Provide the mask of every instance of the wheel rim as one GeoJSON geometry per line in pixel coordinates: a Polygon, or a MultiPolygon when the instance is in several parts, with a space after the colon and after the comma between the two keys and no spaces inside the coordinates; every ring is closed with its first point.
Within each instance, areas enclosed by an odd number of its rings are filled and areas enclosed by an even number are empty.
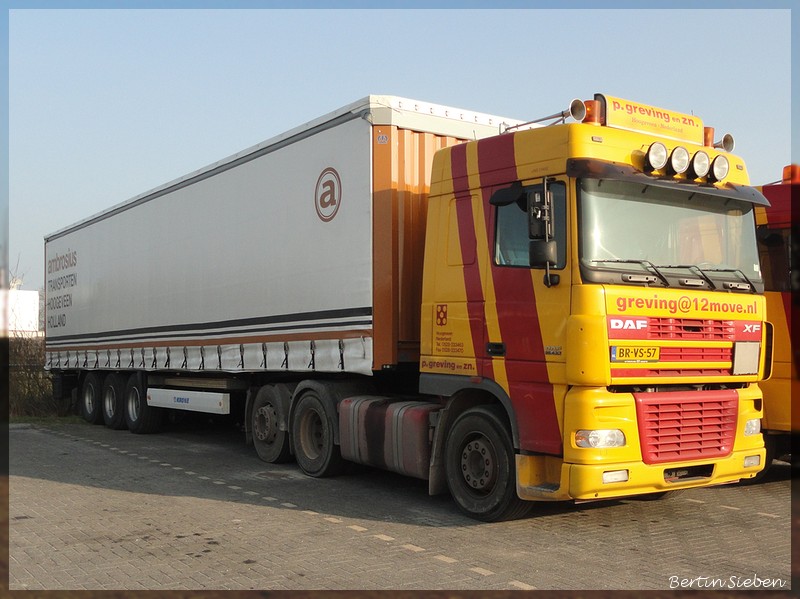
{"type": "Polygon", "coordinates": [[[254,425],[254,432],[257,439],[262,442],[269,444],[274,442],[278,432],[278,424],[277,412],[272,404],[266,404],[258,409],[255,414],[254,425]]]}
{"type": "Polygon", "coordinates": [[[488,438],[481,434],[476,434],[469,438],[462,449],[460,463],[463,482],[470,491],[479,495],[486,495],[490,493],[495,485],[497,477],[497,458],[494,446],[488,438]]]}
{"type": "Polygon", "coordinates": [[[315,410],[309,409],[303,415],[300,422],[300,430],[299,441],[304,454],[311,460],[317,459],[322,453],[324,445],[323,441],[324,431],[321,415],[315,410]]]}
{"type": "Polygon", "coordinates": [[[140,411],[140,397],[138,389],[132,388],[128,395],[128,400],[127,404],[128,412],[130,419],[135,422],[139,419],[140,411]]]}
{"type": "Polygon", "coordinates": [[[109,417],[113,417],[115,413],[116,401],[116,394],[113,386],[106,389],[104,396],[104,408],[106,413],[109,417]]]}
{"type": "Polygon", "coordinates": [[[95,389],[93,385],[88,385],[84,391],[84,404],[87,414],[93,414],[95,407],[95,389]]]}

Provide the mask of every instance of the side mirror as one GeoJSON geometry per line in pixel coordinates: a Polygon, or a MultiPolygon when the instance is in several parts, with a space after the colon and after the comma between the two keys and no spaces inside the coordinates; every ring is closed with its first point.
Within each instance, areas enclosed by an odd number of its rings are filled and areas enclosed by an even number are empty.
{"type": "Polygon", "coordinates": [[[545,267],[557,264],[557,242],[553,239],[548,240],[540,239],[532,239],[529,246],[530,266],[534,268],[539,267],[545,267]]]}
{"type": "Polygon", "coordinates": [[[529,238],[533,240],[544,240],[547,236],[547,229],[549,222],[549,206],[540,190],[529,194],[528,218],[529,226],[529,238]]]}

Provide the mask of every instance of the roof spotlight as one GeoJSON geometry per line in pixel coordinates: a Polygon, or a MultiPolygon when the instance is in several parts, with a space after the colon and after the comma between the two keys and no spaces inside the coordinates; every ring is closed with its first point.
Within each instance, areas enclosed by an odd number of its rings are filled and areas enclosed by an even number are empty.
{"type": "Polygon", "coordinates": [[[649,147],[646,154],[646,159],[647,167],[651,170],[659,170],[666,166],[668,158],[668,154],[666,146],[662,143],[658,142],[654,142],[649,147]]]}
{"type": "Polygon", "coordinates": [[[699,151],[695,153],[690,162],[689,174],[693,176],[692,178],[702,178],[707,175],[710,167],[710,160],[708,154],[702,151],[699,151]]]}
{"type": "Polygon", "coordinates": [[[715,181],[720,181],[726,177],[729,171],[729,162],[725,156],[720,155],[715,157],[711,165],[711,169],[709,175],[709,179],[715,181]]]}
{"type": "Polygon", "coordinates": [[[688,169],[690,156],[688,150],[682,146],[678,146],[673,149],[669,161],[670,170],[676,174],[680,174],[684,172],[688,169]]]}

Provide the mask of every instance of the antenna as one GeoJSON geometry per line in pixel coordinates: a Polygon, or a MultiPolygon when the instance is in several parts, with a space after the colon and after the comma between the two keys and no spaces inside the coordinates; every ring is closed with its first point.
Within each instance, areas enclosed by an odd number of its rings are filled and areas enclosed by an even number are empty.
{"type": "Polygon", "coordinates": [[[570,117],[578,121],[582,121],[586,115],[586,107],[583,101],[574,98],[566,110],[551,115],[515,125],[506,127],[507,128],[502,132],[506,132],[543,121],[554,120],[550,125],[555,124],[558,122],[565,123],[566,119],[570,117]]]}

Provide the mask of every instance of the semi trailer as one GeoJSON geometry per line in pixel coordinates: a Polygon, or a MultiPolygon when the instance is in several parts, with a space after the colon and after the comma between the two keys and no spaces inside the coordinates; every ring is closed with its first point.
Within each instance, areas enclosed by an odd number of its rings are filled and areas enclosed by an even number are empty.
{"type": "Polygon", "coordinates": [[[188,411],[243,415],[245,439],[267,463],[294,460],[308,476],[320,478],[336,474],[347,461],[370,465],[428,481],[430,494],[449,492],[463,513],[485,522],[520,517],[537,501],[654,497],[679,489],[752,479],[765,465],[760,381],[770,373],[771,349],[754,221],[755,208],[769,204],[750,184],[744,162],[697,117],[600,93],[545,118],[523,121],[396,97],[372,95],[46,236],[46,362],[57,396],[74,397],[86,421],[142,434],[157,432],[166,415],[188,411]]]}

